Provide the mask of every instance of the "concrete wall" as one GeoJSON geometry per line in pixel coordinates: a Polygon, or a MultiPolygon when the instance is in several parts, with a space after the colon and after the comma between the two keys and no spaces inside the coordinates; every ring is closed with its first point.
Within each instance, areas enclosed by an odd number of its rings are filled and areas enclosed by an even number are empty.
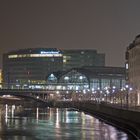
{"type": "Polygon", "coordinates": [[[127,131],[134,134],[135,135],[139,138],[140,138],[140,112],[124,109],[113,107],[109,106],[111,105],[101,104],[96,104],[92,102],[58,102],[60,103],[55,103],[55,106],[58,107],[71,107],[76,108],[80,110],[97,116],[108,121],[109,123],[113,123],[114,125],[123,129],[126,131],[127,131]]]}
{"type": "Polygon", "coordinates": [[[120,127],[128,131],[133,133],[140,138],[140,112],[124,109],[112,107],[108,105],[102,104],[96,104],[88,102],[83,102],[85,103],[81,102],[82,103],[78,102],[80,103],[75,103],[74,105],[75,107],[80,109],[81,110],[85,111],[94,115],[96,115],[104,119],[108,120],[108,122],[115,124],[115,125],[120,127]]]}

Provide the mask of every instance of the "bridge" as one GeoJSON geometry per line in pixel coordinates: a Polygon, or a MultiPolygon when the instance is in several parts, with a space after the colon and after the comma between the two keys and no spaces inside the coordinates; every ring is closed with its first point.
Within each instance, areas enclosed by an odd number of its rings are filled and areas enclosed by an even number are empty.
{"type": "Polygon", "coordinates": [[[52,96],[54,95],[55,91],[50,91],[40,90],[36,90],[20,89],[0,89],[0,96],[6,95],[15,96],[21,98],[29,99],[42,102],[44,103],[49,101],[53,99],[52,96]]]}
{"type": "Polygon", "coordinates": [[[35,101],[44,103],[47,105],[51,102],[54,108],[55,107],[60,107],[75,108],[97,116],[106,120],[110,123],[117,125],[117,127],[120,127],[126,131],[127,131],[135,136],[135,138],[139,139],[140,137],[140,113],[139,106],[130,106],[128,103],[126,96],[125,99],[121,99],[120,102],[116,97],[114,102],[111,100],[115,98],[110,96],[109,96],[105,98],[97,93],[98,94],[94,94],[89,91],[90,92],[84,93],[86,92],[67,91],[63,91],[43,90],[37,90],[9,89],[1,89],[0,92],[0,96],[7,95],[15,96],[17,97],[30,99],[35,101]]]}
{"type": "Polygon", "coordinates": [[[70,91],[62,90],[50,90],[26,89],[0,89],[0,96],[7,95],[9,95],[23,98],[30,99],[31,99],[45,103],[47,103],[51,101],[57,102],[60,101],[88,101],[93,102],[98,104],[101,103],[107,104],[113,106],[119,107],[127,109],[135,109],[139,108],[139,107],[136,102],[135,95],[131,94],[128,94],[128,92],[120,91],[122,92],[118,91],[116,93],[112,93],[108,94],[106,92],[98,91],[94,92],[89,90],[85,91],[86,90],[81,91],[77,91],[69,90],[70,91]],[[132,95],[135,96],[132,98],[132,95]]]}

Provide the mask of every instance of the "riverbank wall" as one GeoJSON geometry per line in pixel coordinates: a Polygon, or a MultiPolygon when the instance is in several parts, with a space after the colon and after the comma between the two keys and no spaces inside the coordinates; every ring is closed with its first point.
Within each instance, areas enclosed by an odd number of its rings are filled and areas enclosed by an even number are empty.
{"type": "Polygon", "coordinates": [[[140,112],[135,110],[131,110],[122,108],[120,108],[113,106],[105,104],[99,104],[88,101],[84,102],[83,101],[81,102],[58,102],[54,104],[54,107],[62,107],[71,108],[75,108],[90,114],[96,116],[100,119],[102,119],[108,123],[112,124],[117,127],[121,128],[135,136],[135,138],[139,139],[140,140],[140,112]]]}

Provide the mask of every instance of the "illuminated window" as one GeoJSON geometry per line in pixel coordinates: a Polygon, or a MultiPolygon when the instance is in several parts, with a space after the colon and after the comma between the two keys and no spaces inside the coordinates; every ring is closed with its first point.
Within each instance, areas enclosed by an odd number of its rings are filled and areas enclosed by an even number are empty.
{"type": "Polygon", "coordinates": [[[67,62],[66,59],[63,59],[63,62],[66,63],[67,62]]]}
{"type": "Polygon", "coordinates": [[[65,76],[67,77],[64,77],[65,80],[69,80],[69,77],[65,76]]]}
{"type": "Polygon", "coordinates": [[[128,69],[128,63],[126,63],[126,69],[128,69]]]}
{"type": "Polygon", "coordinates": [[[9,55],[8,58],[18,58],[31,57],[62,57],[62,54],[56,53],[57,54],[53,53],[52,54],[50,53],[46,54],[48,53],[43,53],[41,54],[27,54],[13,55],[9,55]]]}

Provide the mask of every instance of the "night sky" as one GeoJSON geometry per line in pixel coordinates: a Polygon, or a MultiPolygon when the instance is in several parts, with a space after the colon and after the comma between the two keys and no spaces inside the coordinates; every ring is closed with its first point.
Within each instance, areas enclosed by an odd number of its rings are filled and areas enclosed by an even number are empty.
{"type": "Polygon", "coordinates": [[[0,66],[1,67],[2,60],[2,54],[9,51],[24,48],[36,48],[36,47],[68,49],[96,49],[100,52],[106,54],[106,66],[124,66],[125,58],[125,51],[127,46],[134,40],[135,36],[140,33],[140,0],[0,0],[0,66]]]}

